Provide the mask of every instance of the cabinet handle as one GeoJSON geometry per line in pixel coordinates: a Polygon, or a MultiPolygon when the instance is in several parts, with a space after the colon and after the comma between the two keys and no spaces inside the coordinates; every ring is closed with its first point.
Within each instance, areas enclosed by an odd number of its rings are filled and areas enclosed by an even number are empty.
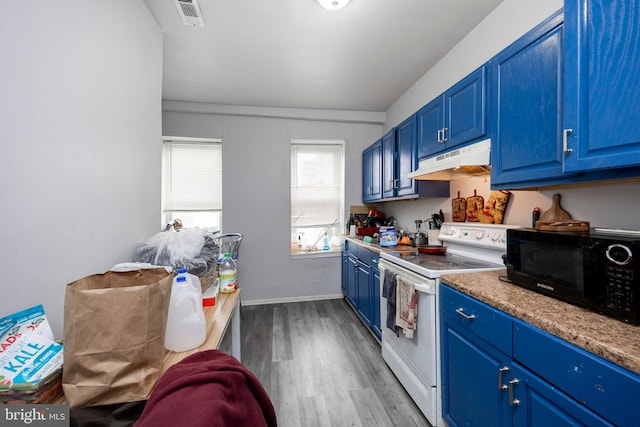
{"type": "Polygon", "coordinates": [[[468,320],[473,320],[477,317],[474,314],[468,315],[465,313],[463,308],[459,308],[455,310],[456,312],[457,313],[463,317],[468,320]]]}
{"type": "Polygon", "coordinates": [[[446,135],[446,131],[449,129],[445,127],[445,128],[442,129],[442,142],[446,142],[448,140],[445,135],[446,135]]]}
{"type": "Polygon", "coordinates": [[[399,179],[395,179],[391,181],[393,181],[393,183],[392,188],[396,189],[399,188],[399,179]]]}
{"type": "Polygon", "coordinates": [[[503,375],[509,372],[509,368],[505,366],[504,366],[500,368],[499,367],[498,378],[498,389],[502,391],[506,391],[509,387],[503,383],[503,375]]]}
{"type": "Polygon", "coordinates": [[[439,129],[437,132],[437,141],[438,143],[442,143],[443,142],[442,137],[442,129],[439,129]]]}
{"type": "Polygon", "coordinates": [[[514,379],[509,381],[509,402],[511,406],[518,406],[520,405],[520,401],[518,399],[514,398],[514,389],[516,385],[518,385],[519,381],[518,379],[514,379]]]}
{"type": "Polygon", "coordinates": [[[572,153],[573,149],[568,147],[568,139],[569,135],[571,135],[573,131],[572,129],[564,129],[563,132],[563,138],[562,136],[563,142],[563,150],[564,154],[568,155],[572,153]]]}

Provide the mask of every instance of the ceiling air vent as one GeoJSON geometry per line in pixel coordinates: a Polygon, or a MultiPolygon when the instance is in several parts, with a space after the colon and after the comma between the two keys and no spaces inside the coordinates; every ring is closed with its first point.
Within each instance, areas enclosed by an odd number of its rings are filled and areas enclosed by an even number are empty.
{"type": "Polygon", "coordinates": [[[200,8],[196,0],[174,0],[176,6],[179,12],[181,18],[184,25],[193,26],[205,27],[205,25],[200,8]]]}

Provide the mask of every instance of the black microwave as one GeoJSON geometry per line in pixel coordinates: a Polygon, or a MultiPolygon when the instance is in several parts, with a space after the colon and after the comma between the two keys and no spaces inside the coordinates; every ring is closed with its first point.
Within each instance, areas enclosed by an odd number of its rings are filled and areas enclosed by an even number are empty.
{"type": "Polygon", "coordinates": [[[636,325],[640,324],[640,262],[640,236],[598,232],[593,229],[588,232],[558,232],[521,228],[507,230],[507,252],[505,259],[507,270],[507,277],[512,283],[604,314],[636,325]]]}

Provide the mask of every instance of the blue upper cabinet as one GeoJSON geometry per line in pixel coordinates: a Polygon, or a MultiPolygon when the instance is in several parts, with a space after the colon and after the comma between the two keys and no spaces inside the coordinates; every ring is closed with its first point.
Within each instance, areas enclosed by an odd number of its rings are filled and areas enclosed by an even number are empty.
{"type": "Polygon", "coordinates": [[[384,198],[395,197],[396,180],[395,178],[396,170],[396,159],[395,155],[396,151],[396,129],[394,128],[382,137],[382,178],[383,188],[382,195],[384,198]]]}
{"type": "Polygon", "coordinates": [[[392,129],[374,144],[363,151],[363,203],[371,202],[426,197],[449,197],[450,193],[449,181],[418,181],[408,178],[408,174],[417,168],[417,126],[416,113],[392,129]]]}
{"type": "Polygon", "coordinates": [[[396,191],[396,196],[402,196],[417,194],[417,187],[418,183],[412,179],[408,178],[408,174],[417,168],[417,135],[416,116],[412,115],[398,126],[396,134],[397,142],[397,148],[396,152],[397,156],[396,191]]]}
{"type": "Polygon", "coordinates": [[[566,134],[565,159],[565,171],[576,172],[636,166],[640,165],[640,2],[636,0],[613,0],[604,2],[591,0],[565,0],[565,25],[566,31],[564,109],[564,126],[566,134]]]}
{"type": "Polygon", "coordinates": [[[483,65],[449,89],[443,94],[426,105],[417,112],[418,158],[425,158],[454,147],[481,138],[487,134],[487,81],[488,65],[483,65]]]}
{"type": "Polygon", "coordinates": [[[362,198],[364,203],[377,201],[382,199],[382,139],[380,139],[364,150],[362,156],[362,198]]]}
{"type": "Polygon", "coordinates": [[[440,96],[420,109],[417,113],[418,135],[418,158],[426,158],[444,149],[442,138],[442,130],[444,127],[444,96],[440,96]]]}
{"type": "Polygon", "coordinates": [[[563,156],[561,147],[562,113],[561,97],[563,73],[562,67],[563,39],[562,15],[558,13],[545,21],[493,58],[491,62],[492,146],[492,170],[491,179],[492,185],[558,177],[563,175],[563,156]]]}
{"type": "Polygon", "coordinates": [[[382,140],[383,150],[383,198],[391,198],[395,197],[417,195],[417,182],[407,177],[408,173],[412,171],[417,167],[416,144],[416,124],[415,115],[412,115],[385,135],[382,140]]]}
{"type": "Polygon", "coordinates": [[[445,115],[447,122],[443,134],[446,149],[487,135],[487,80],[488,66],[484,65],[445,92],[445,115]]]}

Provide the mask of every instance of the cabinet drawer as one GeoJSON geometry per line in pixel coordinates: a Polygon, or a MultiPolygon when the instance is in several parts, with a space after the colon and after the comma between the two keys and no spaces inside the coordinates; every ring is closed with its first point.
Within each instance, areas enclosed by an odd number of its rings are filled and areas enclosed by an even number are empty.
{"type": "Polygon", "coordinates": [[[367,248],[357,244],[346,241],[346,245],[345,246],[348,253],[357,258],[365,264],[369,266],[372,262],[373,258],[378,258],[379,256],[377,253],[367,248]]]}
{"type": "Polygon", "coordinates": [[[510,316],[483,303],[459,292],[441,283],[440,288],[440,310],[443,318],[449,322],[462,327],[476,335],[505,354],[510,356],[512,352],[512,320],[510,316]]]}
{"type": "Polygon", "coordinates": [[[638,396],[640,396],[640,375],[631,372],[523,322],[515,319],[513,333],[513,353],[514,359],[597,413],[618,426],[635,426],[640,418],[640,408],[638,404],[638,396]]]}
{"type": "Polygon", "coordinates": [[[372,255],[373,257],[373,251],[370,250],[364,247],[359,247],[358,250],[358,256],[361,261],[367,265],[371,265],[372,255]]]}

